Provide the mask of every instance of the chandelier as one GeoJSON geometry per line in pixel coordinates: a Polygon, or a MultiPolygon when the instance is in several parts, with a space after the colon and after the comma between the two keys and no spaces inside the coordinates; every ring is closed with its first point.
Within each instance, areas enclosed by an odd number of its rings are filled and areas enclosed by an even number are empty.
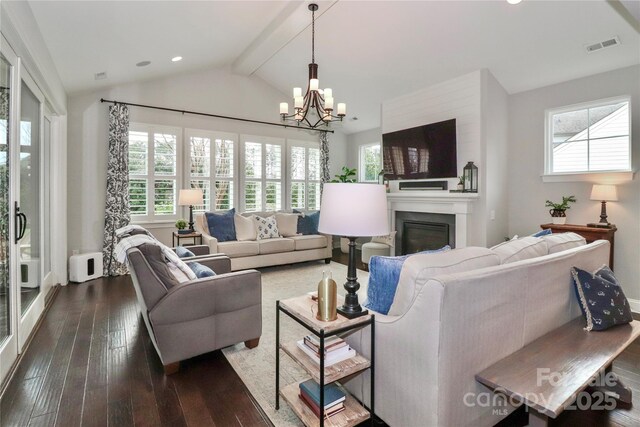
{"type": "Polygon", "coordinates": [[[328,125],[332,120],[337,119],[342,121],[346,114],[346,103],[337,103],[336,113],[334,116],[334,101],[332,89],[326,88],[323,90],[319,89],[318,70],[318,64],[315,63],[315,11],[319,9],[317,4],[311,3],[308,7],[312,14],[312,61],[309,65],[309,78],[306,94],[302,97],[302,88],[296,86],[293,90],[294,106],[294,110],[293,114],[289,114],[289,107],[287,102],[280,103],[280,115],[283,122],[292,121],[299,125],[304,122],[311,128],[316,128],[323,125],[328,125]]]}

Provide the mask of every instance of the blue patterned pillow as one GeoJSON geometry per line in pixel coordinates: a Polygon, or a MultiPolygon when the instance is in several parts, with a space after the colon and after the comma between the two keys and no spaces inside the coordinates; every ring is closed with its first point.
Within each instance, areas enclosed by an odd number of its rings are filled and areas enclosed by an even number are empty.
{"type": "Polygon", "coordinates": [[[537,232],[531,235],[533,237],[541,237],[547,235],[552,234],[552,230],[550,229],[544,229],[542,230],[537,232]]]}
{"type": "Polygon", "coordinates": [[[613,273],[607,266],[603,266],[593,274],[573,266],[571,270],[577,296],[582,312],[586,319],[587,324],[585,330],[589,331],[593,330],[598,331],[605,330],[616,325],[630,323],[633,319],[628,300],[613,273]]]}
{"type": "MultiPolygon", "coordinates": [[[[304,235],[310,235],[319,234],[318,229],[319,223],[320,211],[316,211],[316,212],[304,214],[298,217],[297,230],[298,233],[304,235]]],[[[303,212],[294,209],[293,212],[296,213],[301,213],[303,212]]]]}
{"type": "Polygon", "coordinates": [[[235,221],[234,223],[235,207],[230,210],[219,214],[218,213],[208,212],[205,213],[209,230],[209,234],[220,242],[231,241],[236,240],[235,221]]]}
{"type": "Polygon", "coordinates": [[[195,254],[186,248],[182,246],[177,246],[175,249],[176,254],[181,258],[191,257],[195,256],[195,254]]]}
{"type": "MultiPolygon", "coordinates": [[[[380,256],[374,256],[370,259],[369,266],[370,274],[368,283],[366,307],[381,314],[388,314],[394,299],[403,264],[410,257],[417,254],[392,257],[380,256]]],[[[420,254],[443,252],[450,250],[448,245],[436,250],[429,250],[417,253],[420,254]]]]}
{"type": "Polygon", "coordinates": [[[198,279],[208,277],[212,277],[217,274],[210,268],[204,265],[197,262],[188,262],[187,265],[194,273],[198,279]]]}

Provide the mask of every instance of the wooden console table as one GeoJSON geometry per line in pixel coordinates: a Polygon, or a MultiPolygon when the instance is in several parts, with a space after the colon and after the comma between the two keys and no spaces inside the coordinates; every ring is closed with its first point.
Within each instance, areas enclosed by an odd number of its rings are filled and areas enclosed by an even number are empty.
{"type": "Polygon", "coordinates": [[[614,236],[617,229],[614,224],[609,228],[589,227],[585,225],[563,224],[564,225],[550,223],[539,225],[543,229],[551,229],[553,233],[573,232],[582,236],[585,238],[587,243],[590,243],[597,240],[608,240],[610,243],[610,249],[609,266],[613,271],[614,263],[614,236]]]}

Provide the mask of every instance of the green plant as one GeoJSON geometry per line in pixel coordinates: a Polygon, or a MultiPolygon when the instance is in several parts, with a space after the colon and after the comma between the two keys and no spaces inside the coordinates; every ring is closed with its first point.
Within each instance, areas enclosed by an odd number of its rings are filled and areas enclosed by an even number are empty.
{"type": "Polygon", "coordinates": [[[459,179],[458,185],[464,185],[464,176],[460,176],[459,179]]]}
{"type": "Polygon", "coordinates": [[[356,182],[356,173],[357,169],[351,169],[345,166],[342,167],[342,172],[344,172],[340,175],[335,175],[335,179],[334,179],[330,182],[334,183],[352,183],[356,182]]]}
{"type": "Polygon", "coordinates": [[[187,224],[186,220],[182,219],[178,219],[175,223],[176,228],[180,230],[182,230],[186,228],[188,224],[187,224]]]}
{"type": "Polygon", "coordinates": [[[545,207],[549,207],[557,211],[565,211],[569,209],[570,209],[570,203],[574,203],[577,202],[576,197],[572,195],[570,196],[563,196],[562,198],[562,202],[560,203],[555,203],[549,200],[546,200],[546,202],[545,207]]]}

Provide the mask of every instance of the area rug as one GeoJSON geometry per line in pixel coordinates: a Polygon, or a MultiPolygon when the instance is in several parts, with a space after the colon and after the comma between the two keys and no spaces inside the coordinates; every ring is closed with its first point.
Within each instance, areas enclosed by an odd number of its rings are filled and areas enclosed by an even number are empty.
{"type": "MultiPolygon", "coordinates": [[[[259,346],[251,350],[240,344],[223,349],[223,353],[249,390],[256,401],[275,426],[299,426],[303,425],[281,397],[280,402],[280,409],[275,411],[275,333],[276,301],[301,295],[311,291],[315,291],[324,271],[331,272],[334,280],[338,283],[338,292],[344,294],[342,285],[346,279],[347,266],[333,262],[327,266],[324,262],[310,262],[296,265],[261,269],[262,275],[262,334],[259,346]]],[[[280,387],[308,378],[304,370],[281,350],[280,355],[280,387]]],[[[281,342],[290,342],[304,336],[308,331],[281,313],[280,322],[281,342]]],[[[363,286],[360,292],[362,302],[363,291],[368,281],[368,273],[358,270],[358,280],[363,286]]]]}

